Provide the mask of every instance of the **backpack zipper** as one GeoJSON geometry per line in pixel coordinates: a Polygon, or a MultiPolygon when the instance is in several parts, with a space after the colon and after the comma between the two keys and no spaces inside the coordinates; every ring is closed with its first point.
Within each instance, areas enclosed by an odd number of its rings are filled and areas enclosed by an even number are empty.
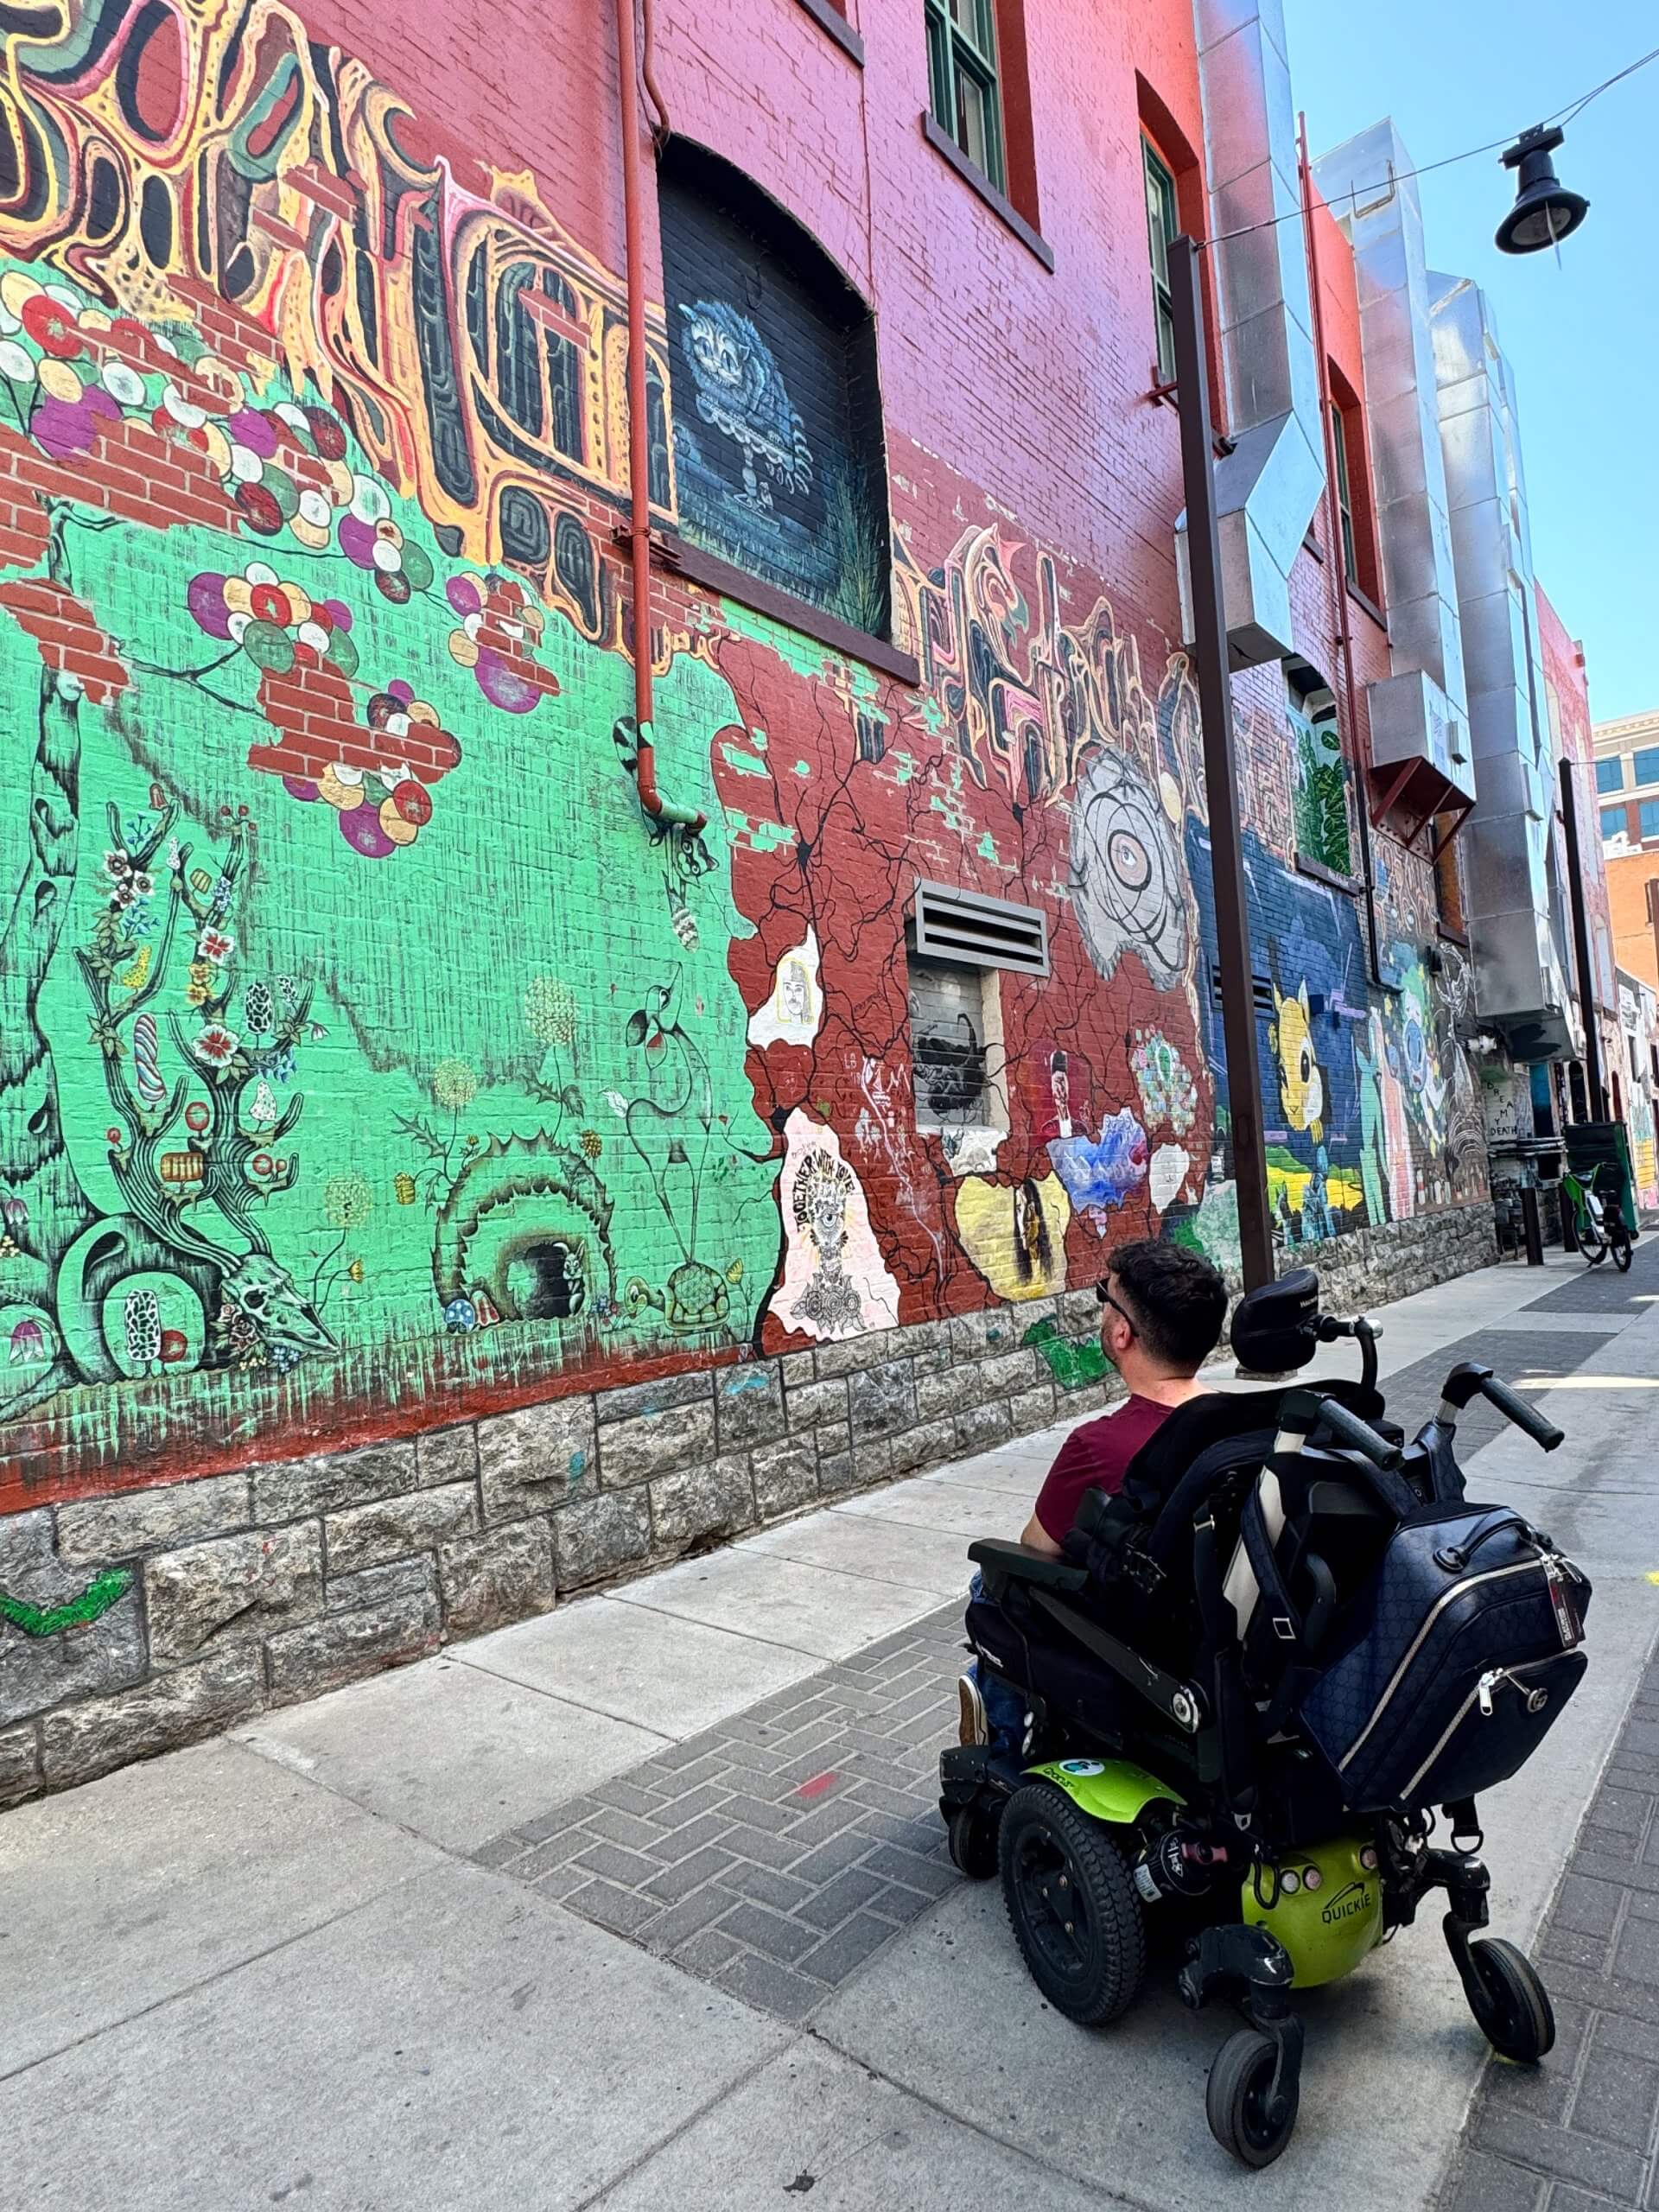
{"type": "Polygon", "coordinates": [[[1438,1759],[1459,1726],[1478,1703],[1483,1718],[1491,1717],[1495,1708],[1494,1692],[1506,1681],[1522,1694],[1529,1712],[1536,1713],[1548,1703],[1548,1690],[1527,1691],[1519,1679],[1522,1675],[1554,1663],[1556,1654],[1548,1659],[1527,1662],[1512,1669],[1492,1669],[1482,1675],[1474,1688],[1464,1699],[1433,1749],[1408,1783],[1402,1796],[1408,1798],[1438,1759]]]}
{"type": "Polygon", "coordinates": [[[1445,1607],[1474,1588],[1489,1581],[1539,1570],[1541,1561],[1534,1558],[1470,1577],[1454,1585],[1438,1599],[1396,1668],[1361,1734],[1338,1763],[1338,1772],[1344,1772],[1367,1741],[1445,1607]]]}

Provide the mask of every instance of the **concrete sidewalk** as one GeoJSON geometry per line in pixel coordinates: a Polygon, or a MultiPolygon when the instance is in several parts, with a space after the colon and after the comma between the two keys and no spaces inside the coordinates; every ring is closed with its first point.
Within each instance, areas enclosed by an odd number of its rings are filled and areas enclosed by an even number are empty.
{"type": "MultiPolygon", "coordinates": [[[[1626,2049],[1659,1972],[1641,1940],[1565,2006],[1567,2067],[1505,2080],[1501,2143],[1482,2102],[1480,2151],[1460,2169],[1459,2136],[1484,2063],[1432,1915],[1350,1982],[1306,1999],[1310,2048],[1299,2133],[1285,2159],[1253,2177],[1211,2142],[1203,2116],[1203,2076],[1230,2022],[1182,2012],[1155,1974],[1124,2023],[1095,2038],[1058,2018],[1023,1974],[993,1886],[953,1874],[932,1807],[937,1749],[951,1734],[965,1542],[1019,1529],[1061,1430],[776,1527],[729,1548],[0,1820],[0,2121],[20,2200],[89,2212],[108,2207],[226,2211],[293,2200],[321,2211],[478,2206],[772,2206],[786,2195],[830,2212],[925,2212],[962,2202],[1426,2206],[1449,2188],[1473,2212],[1498,2177],[1555,2212],[1650,2202],[1643,2075],[1610,2105],[1584,2052],[1592,2004],[1616,2018],[1590,2056],[1626,2049]]],[[[1490,1802],[1497,1931],[1529,1942],[1545,1914],[1659,1627],[1659,1241],[1644,1242],[1630,1278],[1558,1257],[1541,1273],[1493,1268],[1402,1302],[1385,1315],[1390,1409],[1410,1426],[1458,1356],[1480,1356],[1542,1395],[1570,1440],[1547,1460],[1496,1424],[1471,1427],[1471,1494],[1514,1497],[1590,1569],[1592,1670],[1570,1717],[1523,1775],[1490,1802]]]]}

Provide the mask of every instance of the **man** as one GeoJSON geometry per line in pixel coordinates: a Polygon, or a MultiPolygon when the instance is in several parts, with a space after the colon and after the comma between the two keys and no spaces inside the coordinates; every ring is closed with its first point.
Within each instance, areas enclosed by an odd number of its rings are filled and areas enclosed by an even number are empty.
{"type": "MultiPolygon", "coordinates": [[[[1175,1408],[1205,1392],[1196,1374],[1220,1338],[1228,1303],[1223,1278],[1209,1262],[1186,1247],[1149,1239],[1122,1245],[1097,1292],[1103,1308],[1101,1338],[1103,1348],[1128,1387],[1130,1395],[1105,1416],[1075,1428],[1060,1450],[1042,1486],[1020,1541],[1046,1556],[1060,1557],[1085,1491],[1095,1487],[1113,1494],[1121,1489],[1131,1461],[1175,1408]]],[[[961,1682],[963,1742],[990,1742],[1001,1752],[1017,1752],[1025,1726],[1024,1700],[1019,1692],[976,1663],[961,1682]]],[[[981,1596],[982,1579],[976,1574],[971,1597],[981,1596]]]]}
{"type": "Polygon", "coordinates": [[[1052,1465],[1020,1541],[1049,1556],[1060,1556],[1085,1491],[1095,1487],[1112,1494],[1121,1489],[1130,1462],[1175,1408],[1204,1393],[1197,1372],[1220,1338],[1227,1306],[1225,1286],[1217,1270],[1202,1255],[1182,1245],[1147,1239],[1120,1246],[1097,1294],[1103,1302],[1102,1346],[1129,1389],[1129,1397],[1109,1414],[1073,1430],[1052,1465]]]}

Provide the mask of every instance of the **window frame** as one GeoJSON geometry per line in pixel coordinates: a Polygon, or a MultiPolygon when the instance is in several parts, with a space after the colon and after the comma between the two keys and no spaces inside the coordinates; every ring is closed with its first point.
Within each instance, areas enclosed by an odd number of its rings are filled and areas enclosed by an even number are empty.
{"type": "Polygon", "coordinates": [[[1005,969],[994,966],[917,951],[912,941],[906,948],[906,1043],[911,1053],[911,1098],[913,1125],[920,1135],[955,1138],[959,1145],[977,1139],[1003,1139],[1010,1134],[1011,1126],[1001,983],[1005,969]],[[918,1090],[913,1022],[909,1011],[910,979],[918,971],[952,976],[974,990],[980,1013],[979,1047],[985,1064],[980,1097],[985,1118],[957,1121],[941,1119],[925,1111],[918,1090]]]}
{"type": "Polygon", "coordinates": [[[1170,387],[1176,380],[1173,292],[1168,273],[1167,248],[1170,238],[1180,232],[1179,194],[1174,170],[1143,126],[1141,130],[1142,177],[1154,305],[1154,361],[1159,385],[1170,387]],[[1160,245],[1156,224],[1161,223],[1166,233],[1160,245]],[[1154,219],[1154,189],[1161,204],[1154,219]]]}
{"type": "Polygon", "coordinates": [[[929,83],[929,111],[938,128],[948,137],[965,161],[1002,196],[1008,191],[1007,138],[996,0],[925,0],[929,83]],[[958,68],[978,86],[983,99],[987,129],[986,161],[978,160],[965,142],[957,92],[958,68]],[[980,21],[988,39],[988,54],[957,16],[957,3],[980,21]]]}
{"type": "Polygon", "coordinates": [[[1340,400],[1332,393],[1329,402],[1336,476],[1335,486],[1345,582],[1353,589],[1362,589],[1348,451],[1346,413],[1340,400]]]}
{"type": "Polygon", "coordinates": [[[1600,835],[1604,842],[1621,835],[1628,835],[1628,808],[1623,805],[1616,807],[1603,807],[1599,811],[1600,835]],[[1615,826],[1609,828],[1609,815],[1615,817],[1615,826]]]}
{"type": "Polygon", "coordinates": [[[1637,789],[1659,783],[1659,744],[1635,749],[1630,755],[1632,768],[1632,783],[1637,789]],[[1642,765],[1644,760],[1653,764],[1653,773],[1644,774],[1642,765]]]}
{"type": "Polygon", "coordinates": [[[1624,754],[1613,754],[1595,761],[1596,788],[1599,797],[1623,791],[1625,787],[1624,769],[1624,754]],[[1606,772],[1611,770],[1611,781],[1606,779],[1606,772]]]}
{"type": "Polygon", "coordinates": [[[1637,802],[1637,831],[1639,841],[1643,843],[1659,840],[1659,798],[1656,798],[1637,802]]]}

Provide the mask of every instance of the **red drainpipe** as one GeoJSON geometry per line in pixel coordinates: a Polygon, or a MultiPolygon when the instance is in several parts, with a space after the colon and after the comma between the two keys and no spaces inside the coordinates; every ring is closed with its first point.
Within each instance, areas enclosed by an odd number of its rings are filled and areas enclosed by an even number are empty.
{"type": "Polygon", "coordinates": [[[678,826],[695,837],[707,825],[704,814],[669,802],[661,796],[656,780],[651,637],[651,544],[645,304],[642,235],[642,203],[634,0],[616,0],[622,141],[628,345],[629,461],[631,501],[630,537],[633,595],[633,648],[637,739],[634,770],[640,804],[654,821],[678,826]]]}

